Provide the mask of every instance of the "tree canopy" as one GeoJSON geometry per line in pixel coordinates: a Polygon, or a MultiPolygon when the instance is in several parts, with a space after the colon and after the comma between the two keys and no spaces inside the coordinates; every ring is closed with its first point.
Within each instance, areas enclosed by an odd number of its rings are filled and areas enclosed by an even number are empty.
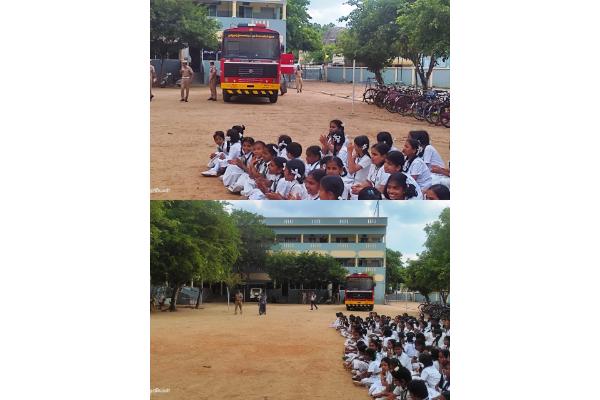
{"type": "Polygon", "coordinates": [[[271,247],[275,239],[275,233],[268,227],[264,223],[264,217],[244,210],[234,210],[231,215],[233,221],[240,233],[240,237],[241,241],[244,245],[239,248],[240,255],[234,265],[234,271],[244,276],[254,267],[264,265],[267,257],[267,252],[271,247]]]}
{"type": "Polygon", "coordinates": [[[401,252],[390,249],[386,249],[386,292],[390,292],[397,289],[398,285],[403,282],[402,271],[403,265],[401,252]]]}
{"type": "Polygon", "coordinates": [[[347,4],[355,6],[348,16],[342,17],[339,21],[347,21],[348,30],[340,35],[340,44],[346,58],[353,58],[375,73],[377,81],[383,83],[381,71],[384,67],[389,66],[394,58],[400,57],[412,60],[423,87],[427,88],[431,73],[439,58],[448,59],[450,48],[450,11],[449,0],[348,0],[347,4]]]}
{"type": "Polygon", "coordinates": [[[449,0],[404,0],[396,22],[399,28],[398,35],[399,53],[401,57],[411,60],[415,66],[423,87],[427,89],[429,78],[438,59],[448,59],[450,51],[450,7],[449,0]],[[425,69],[425,62],[427,58],[429,61],[427,69],[425,69]]]}
{"type": "Polygon", "coordinates": [[[151,283],[157,285],[169,284],[175,291],[172,297],[171,310],[175,310],[177,295],[182,285],[193,280],[203,279],[217,281],[226,278],[239,255],[240,234],[232,219],[224,209],[224,203],[208,201],[151,201],[151,233],[150,254],[151,258],[150,271],[151,283]]]}
{"type": "Polygon", "coordinates": [[[159,54],[163,59],[169,54],[177,53],[181,49],[187,46],[191,46],[209,49],[216,49],[218,44],[216,34],[220,24],[213,18],[208,17],[206,8],[191,0],[150,0],[150,45],[152,54],[159,54]]]}
{"type": "Polygon", "coordinates": [[[420,254],[416,260],[410,260],[407,267],[402,270],[402,275],[405,284],[409,289],[418,291],[426,297],[429,302],[429,294],[433,292],[439,292],[442,297],[442,301],[446,303],[447,297],[450,291],[450,208],[445,208],[440,215],[437,221],[427,225],[424,229],[427,235],[425,246],[426,250],[420,254]]]}
{"type": "Polygon", "coordinates": [[[269,254],[267,258],[265,267],[266,271],[273,280],[280,282],[292,282],[303,285],[306,287],[315,287],[330,281],[336,283],[341,282],[347,274],[346,269],[342,267],[338,260],[329,255],[325,255],[314,252],[293,253],[289,252],[280,251],[269,254]]]}
{"type": "Polygon", "coordinates": [[[348,16],[339,19],[346,22],[349,29],[340,35],[340,45],[346,58],[353,59],[365,65],[369,71],[375,73],[378,82],[383,83],[381,71],[384,67],[388,66],[399,53],[396,40],[398,36],[399,28],[396,22],[398,8],[403,0],[348,0],[347,4],[355,6],[348,16]]]}
{"type": "Polygon", "coordinates": [[[308,20],[312,19],[308,13],[308,7],[310,4],[310,0],[287,0],[286,35],[287,51],[293,51],[297,56],[299,50],[306,51],[313,51],[322,47],[322,39],[319,30],[308,20]]]}

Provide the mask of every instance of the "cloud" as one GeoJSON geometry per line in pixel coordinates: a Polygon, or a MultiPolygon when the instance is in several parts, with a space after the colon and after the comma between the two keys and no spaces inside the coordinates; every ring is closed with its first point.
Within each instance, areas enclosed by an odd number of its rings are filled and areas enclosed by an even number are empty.
{"type": "Polygon", "coordinates": [[[345,26],[345,22],[340,22],[337,20],[341,17],[346,16],[351,12],[354,7],[344,3],[344,0],[313,0],[308,9],[308,14],[312,17],[311,22],[315,22],[323,25],[324,24],[333,23],[337,26],[345,26]]]}

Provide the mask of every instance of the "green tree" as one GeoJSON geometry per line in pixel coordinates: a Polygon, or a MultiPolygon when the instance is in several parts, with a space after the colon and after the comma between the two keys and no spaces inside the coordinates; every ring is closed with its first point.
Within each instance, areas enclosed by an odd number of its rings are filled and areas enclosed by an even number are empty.
{"type": "Polygon", "coordinates": [[[208,17],[206,7],[201,6],[192,0],[150,0],[150,42],[151,54],[159,54],[162,60],[169,54],[177,53],[181,49],[188,46],[210,49],[216,49],[218,44],[216,34],[219,24],[215,19],[208,17]]]}
{"type": "Polygon", "coordinates": [[[248,273],[253,270],[258,266],[264,265],[266,260],[267,252],[271,247],[275,239],[275,233],[269,227],[264,224],[264,217],[244,210],[234,210],[231,215],[233,221],[240,233],[240,239],[243,245],[239,249],[240,254],[234,266],[234,271],[240,274],[244,278],[248,279],[248,273]]]}
{"type": "Polygon", "coordinates": [[[152,201],[151,206],[151,283],[163,285],[166,281],[173,290],[170,311],[175,311],[177,298],[182,285],[195,279],[215,280],[228,274],[239,255],[240,240],[238,231],[231,218],[224,209],[224,204],[212,201],[152,201]]]}
{"type": "Polygon", "coordinates": [[[310,4],[310,0],[288,0],[287,5],[286,35],[287,49],[293,51],[296,57],[298,56],[298,51],[313,51],[322,47],[322,42],[320,32],[314,25],[309,22],[311,18],[307,11],[310,4]]]}
{"type": "Polygon", "coordinates": [[[396,23],[398,9],[403,0],[349,0],[345,3],[356,7],[349,15],[341,18],[340,21],[347,21],[348,30],[342,33],[339,37],[340,46],[343,50],[344,56],[348,59],[355,59],[366,66],[368,70],[374,73],[378,82],[383,85],[382,69],[390,64],[393,59],[398,55],[398,46],[395,40],[398,36],[399,27],[396,23]]]}
{"type": "Polygon", "coordinates": [[[427,235],[425,246],[426,250],[419,255],[418,259],[409,261],[407,268],[402,270],[402,275],[405,284],[409,289],[418,291],[426,297],[429,302],[429,293],[438,291],[440,294],[445,305],[450,291],[450,212],[449,208],[445,208],[441,213],[437,221],[427,225],[424,229],[427,235]]]}
{"type": "Polygon", "coordinates": [[[398,35],[399,53],[401,57],[411,60],[415,67],[424,89],[428,88],[429,79],[434,68],[440,58],[444,60],[449,57],[450,47],[450,0],[403,0],[402,5],[399,9],[399,15],[396,21],[398,26],[398,35]],[[430,61],[426,70],[424,65],[427,57],[430,61]]]}
{"type": "Polygon", "coordinates": [[[329,44],[321,46],[321,48],[311,52],[309,52],[306,58],[312,63],[317,64],[322,64],[327,63],[332,61],[334,55],[343,53],[343,50],[335,44],[329,44]]]}
{"type": "Polygon", "coordinates": [[[402,276],[405,284],[408,289],[419,292],[425,297],[427,302],[429,302],[429,296],[434,290],[434,281],[436,278],[435,270],[430,267],[420,259],[408,260],[408,266],[402,270],[402,276]]]}
{"type": "Polygon", "coordinates": [[[294,282],[309,287],[315,287],[320,286],[330,281],[334,283],[338,283],[342,281],[348,273],[334,257],[313,252],[293,253],[280,251],[269,254],[265,267],[266,272],[269,274],[270,278],[284,285],[294,282]]]}
{"type": "Polygon", "coordinates": [[[390,249],[386,249],[386,292],[391,293],[396,290],[399,284],[403,282],[402,273],[403,264],[402,260],[402,256],[401,252],[390,249]]]}

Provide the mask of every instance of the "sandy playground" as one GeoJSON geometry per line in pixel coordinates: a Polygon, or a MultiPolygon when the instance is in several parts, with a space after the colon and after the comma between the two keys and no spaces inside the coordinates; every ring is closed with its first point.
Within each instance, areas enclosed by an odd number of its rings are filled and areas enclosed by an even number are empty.
{"type": "MultiPolygon", "coordinates": [[[[342,365],[343,338],[333,329],[329,327],[337,312],[366,316],[367,312],[347,312],[343,305],[323,305],[316,311],[311,311],[308,305],[292,305],[268,304],[266,316],[258,316],[258,303],[245,303],[243,316],[234,315],[233,304],[228,311],[226,303],[204,304],[201,309],[180,308],[178,312],[154,312],[151,316],[151,389],[155,389],[151,399],[236,399],[253,400],[326,399],[365,400],[369,398],[366,390],[353,385],[349,374],[342,365]]],[[[417,303],[395,303],[391,305],[376,306],[374,311],[387,315],[395,315],[407,312],[412,315],[417,315],[417,303]]]]}
{"type": "Polygon", "coordinates": [[[418,121],[411,117],[404,117],[362,102],[363,85],[356,85],[354,115],[351,114],[352,84],[342,84],[305,81],[303,92],[299,94],[292,88],[274,104],[270,104],[267,99],[252,98],[242,102],[224,103],[219,90],[217,102],[208,101],[209,89],[205,86],[192,87],[188,103],[180,102],[179,88],[152,89],[155,96],[151,104],[151,199],[241,199],[239,195],[230,194],[217,178],[202,177],[200,173],[205,170],[209,154],[216,149],[211,135],[217,130],[225,130],[236,124],[245,124],[246,135],[268,142],[275,142],[279,135],[288,134],[305,148],[318,143],[319,136],[327,132],[330,120],[339,119],[344,122],[346,133],[352,138],[362,134],[368,135],[373,143],[378,131],[389,131],[400,148],[409,130],[424,129],[429,132],[433,144],[447,163],[449,158],[450,140],[450,129],[443,127],[435,127],[423,121],[418,121]]]}

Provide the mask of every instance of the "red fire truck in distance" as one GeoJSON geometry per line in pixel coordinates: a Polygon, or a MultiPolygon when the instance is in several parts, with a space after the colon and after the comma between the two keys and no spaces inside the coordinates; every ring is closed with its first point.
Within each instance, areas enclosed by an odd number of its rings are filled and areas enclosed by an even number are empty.
{"type": "Polygon", "coordinates": [[[346,276],[346,280],[344,296],[344,301],[347,310],[373,310],[374,306],[374,291],[375,283],[373,277],[367,274],[357,273],[346,276]]]}
{"type": "Polygon", "coordinates": [[[281,50],[279,32],[266,28],[264,24],[240,24],[235,28],[227,29],[223,31],[220,79],[224,102],[229,102],[235,96],[249,96],[268,97],[271,103],[276,103],[280,87],[280,78],[281,74],[280,63],[281,50]]]}

